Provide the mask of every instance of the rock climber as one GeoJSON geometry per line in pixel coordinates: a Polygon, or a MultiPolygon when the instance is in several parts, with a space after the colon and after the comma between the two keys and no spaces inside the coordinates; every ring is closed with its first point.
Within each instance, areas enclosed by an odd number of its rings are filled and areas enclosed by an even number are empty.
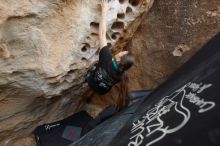
{"type": "Polygon", "coordinates": [[[134,61],[134,57],[127,51],[121,51],[114,56],[112,56],[110,47],[107,45],[106,34],[106,19],[109,7],[109,3],[108,0],[101,0],[101,17],[99,25],[99,38],[100,48],[101,48],[99,52],[99,60],[97,65],[96,68],[87,75],[86,80],[88,84],[88,87],[82,96],[78,104],[76,109],[79,110],[79,109],[83,102],[84,102],[95,94],[101,95],[105,94],[110,91],[113,86],[119,82],[121,82],[119,94],[120,95],[117,100],[116,105],[117,109],[120,110],[128,104],[127,92],[128,92],[126,84],[127,78],[125,72],[133,65],[134,61]]]}

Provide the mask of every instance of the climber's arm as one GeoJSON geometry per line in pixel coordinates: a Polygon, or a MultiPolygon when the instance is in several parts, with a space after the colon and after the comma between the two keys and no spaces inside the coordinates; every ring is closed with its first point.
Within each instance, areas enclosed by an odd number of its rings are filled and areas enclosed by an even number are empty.
{"type": "Polygon", "coordinates": [[[101,50],[104,46],[108,45],[107,44],[106,35],[106,18],[108,10],[109,4],[108,5],[108,0],[102,0],[101,7],[102,7],[101,16],[99,27],[99,40],[100,46],[99,46],[101,50]]]}

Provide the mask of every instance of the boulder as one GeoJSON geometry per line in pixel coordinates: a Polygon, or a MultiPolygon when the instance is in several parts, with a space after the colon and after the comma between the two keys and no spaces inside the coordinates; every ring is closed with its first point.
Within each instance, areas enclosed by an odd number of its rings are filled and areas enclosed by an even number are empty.
{"type": "MultiPolygon", "coordinates": [[[[65,117],[72,113],[72,109],[77,99],[85,87],[84,80],[86,73],[94,64],[98,60],[96,53],[99,45],[98,36],[98,30],[100,14],[100,0],[94,0],[90,1],[80,0],[22,0],[18,1],[10,0],[0,2],[0,97],[0,146],[6,146],[11,145],[17,141],[23,142],[27,141],[19,138],[26,138],[33,130],[36,126],[46,122],[56,121],[65,117]]],[[[114,46],[120,40],[124,47],[129,40],[141,21],[143,14],[148,11],[153,2],[149,0],[112,0],[110,9],[107,18],[107,37],[108,43],[114,46]]]]}

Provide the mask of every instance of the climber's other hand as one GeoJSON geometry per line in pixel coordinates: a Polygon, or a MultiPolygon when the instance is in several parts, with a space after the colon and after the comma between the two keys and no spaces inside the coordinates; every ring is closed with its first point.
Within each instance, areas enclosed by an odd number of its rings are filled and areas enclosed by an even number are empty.
{"type": "Polygon", "coordinates": [[[109,4],[108,0],[101,0],[102,13],[103,12],[107,12],[109,8],[109,4]]]}
{"type": "Polygon", "coordinates": [[[115,58],[117,62],[120,62],[121,57],[129,53],[128,51],[120,51],[119,53],[115,55],[115,58]]]}

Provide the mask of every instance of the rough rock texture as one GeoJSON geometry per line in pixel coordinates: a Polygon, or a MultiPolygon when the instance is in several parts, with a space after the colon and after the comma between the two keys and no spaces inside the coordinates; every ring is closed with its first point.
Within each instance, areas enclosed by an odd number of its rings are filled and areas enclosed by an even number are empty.
{"type": "MultiPolygon", "coordinates": [[[[83,89],[84,77],[87,71],[94,63],[97,59],[95,53],[98,47],[98,24],[100,13],[100,0],[21,0],[17,1],[11,0],[2,0],[0,3],[0,95],[0,146],[25,145],[31,146],[33,142],[32,138],[19,139],[29,135],[37,125],[47,122],[61,119],[71,113],[74,106],[74,102],[83,89]]],[[[114,46],[120,39],[120,46],[125,46],[140,23],[143,15],[152,6],[152,0],[112,0],[112,2],[107,22],[107,32],[108,42],[114,46]]]]}
{"type": "Polygon", "coordinates": [[[203,45],[213,36],[220,31],[220,1],[218,0],[155,0],[153,6],[148,14],[145,18],[136,32],[132,40],[128,45],[128,49],[134,53],[136,57],[136,64],[129,73],[130,83],[130,89],[150,89],[155,87],[165,80],[170,75],[181,65],[185,62],[203,45]]]}
{"type": "MultiPolygon", "coordinates": [[[[84,85],[82,84],[87,71],[97,59],[95,53],[98,46],[97,34],[98,32],[98,22],[100,13],[99,0],[21,0],[16,2],[13,0],[2,0],[0,3],[0,116],[0,146],[31,146],[35,144],[32,136],[27,137],[37,125],[50,121],[58,120],[70,114],[74,105],[76,99],[83,89],[84,85]]],[[[117,48],[126,46],[127,43],[143,18],[144,20],[134,36],[131,42],[127,45],[127,49],[132,51],[136,57],[136,64],[129,73],[130,83],[130,89],[154,88],[163,81],[175,70],[188,59],[210,38],[220,30],[220,0],[156,0],[152,9],[148,16],[145,12],[151,7],[153,0],[113,0],[112,6],[108,18],[108,33],[107,31],[108,42],[117,48]]],[[[114,94],[118,91],[114,89],[107,96],[114,94]]],[[[89,109],[92,113],[94,108],[90,105],[89,109]]]]}

